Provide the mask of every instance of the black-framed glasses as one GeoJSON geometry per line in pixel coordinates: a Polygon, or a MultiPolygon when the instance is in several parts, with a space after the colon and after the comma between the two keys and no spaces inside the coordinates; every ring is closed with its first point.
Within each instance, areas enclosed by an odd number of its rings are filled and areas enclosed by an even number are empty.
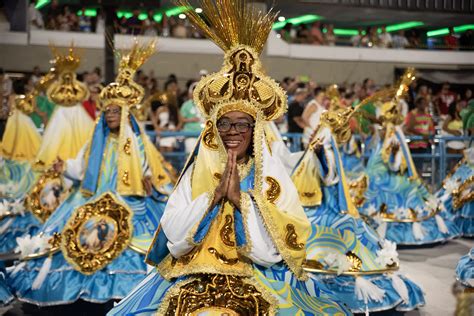
{"type": "Polygon", "coordinates": [[[238,122],[232,123],[229,121],[219,121],[217,124],[217,128],[219,132],[229,132],[233,126],[235,130],[240,133],[245,133],[249,131],[250,129],[254,127],[254,124],[245,122],[238,122]]]}

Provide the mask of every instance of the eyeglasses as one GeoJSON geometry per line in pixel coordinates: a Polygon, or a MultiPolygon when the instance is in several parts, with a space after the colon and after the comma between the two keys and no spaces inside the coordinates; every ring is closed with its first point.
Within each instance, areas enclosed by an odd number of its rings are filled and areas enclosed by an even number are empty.
{"type": "Polygon", "coordinates": [[[104,114],[117,114],[121,113],[121,109],[120,108],[117,108],[113,109],[106,109],[104,110],[104,114]]]}
{"type": "Polygon", "coordinates": [[[237,132],[241,133],[245,133],[249,131],[250,129],[254,127],[254,124],[249,123],[245,122],[238,122],[232,123],[229,121],[219,121],[217,124],[217,128],[219,132],[228,132],[234,127],[237,132]]]}

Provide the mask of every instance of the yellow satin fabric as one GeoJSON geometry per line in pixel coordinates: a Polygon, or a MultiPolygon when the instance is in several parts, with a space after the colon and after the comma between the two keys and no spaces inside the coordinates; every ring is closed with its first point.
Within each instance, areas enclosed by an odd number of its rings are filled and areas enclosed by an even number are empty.
{"type": "Polygon", "coordinates": [[[2,141],[0,145],[1,153],[4,158],[20,161],[33,161],[40,147],[41,141],[41,137],[30,117],[23,113],[16,108],[8,119],[2,141]]]}

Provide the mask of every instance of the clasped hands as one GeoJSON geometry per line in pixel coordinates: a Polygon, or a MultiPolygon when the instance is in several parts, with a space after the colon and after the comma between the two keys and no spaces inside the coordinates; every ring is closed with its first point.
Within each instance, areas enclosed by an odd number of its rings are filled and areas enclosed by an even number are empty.
{"type": "Polygon", "coordinates": [[[211,209],[222,200],[224,199],[232,203],[236,208],[240,210],[240,199],[241,195],[240,190],[240,178],[238,173],[237,164],[237,154],[233,151],[229,149],[228,156],[226,166],[219,183],[215,190],[211,209]]]}

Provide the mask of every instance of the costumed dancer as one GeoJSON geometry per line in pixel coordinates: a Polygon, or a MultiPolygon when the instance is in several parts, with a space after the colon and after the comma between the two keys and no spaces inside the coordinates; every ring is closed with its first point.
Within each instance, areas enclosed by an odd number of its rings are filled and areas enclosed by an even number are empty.
{"type": "MultiPolygon", "coordinates": [[[[281,315],[313,314],[318,315],[345,315],[350,313],[319,287],[301,268],[306,255],[305,242],[309,234],[309,223],[299,203],[297,193],[279,158],[272,155],[269,140],[264,130],[266,123],[285,113],[287,103],[285,93],[274,81],[263,73],[259,57],[276,16],[273,12],[265,14],[243,1],[229,0],[203,0],[199,4],[203,9],[203,19],[191,9],[187,13],[192,22],[226,52],[222,70],[201,79],[194,92],[194,102],[207,120],[199,141],[183,171],[174,191],[169,199],[153,244],[148,253],[147,263],[157,266],[155,270],[123,300],[110,311],[108,315],[182,315],[186,314],[281,315]]],[[[180,5],[190,6],[187,1],[179,1],[180,5]]]]}
{"type": "Polygon", "coordinates": [[[54,78],[54,68],[48,74],[40,79],[33,91],[26,95],[17,95],[14,99],[14,103],[6,127],[2,142],[0,145],[1,154],[4,159],[3,172],[8,174],[8,180],[4,194],[0,199],[0,254],[5,255],[12,254],[16,246],[16,238],[26,234],[34,234],[41,223],[30,211],[25,209],[23,201],[25,195],[36,182],[39,173],[32,168],[36,155],[41,143],[41,137],[29,115],[34,113],[36,104],[35,100],[41,91],[46,89],[51,83],[54,78]]]}
{"type": "MultiPolygon", "coordinates": [[[[364,103],[371,100],[366,100],[354,109],[335,106],[336,99],[333,99],[333,107],[321,115],[321,123],[308,148],[300,161],[295,167],[292,178],[298,190],[300,199],[305,207],[305,212],[312,224],[312,231],[306,246],[307,254],[305,265],[306,270],[313,273],[327,288],[348,305],[352,312],[359,313],[395,309],[399,311],[412,310],[424,304],[424,297],[421,289],[413,282],[398,272],[399,262],[395,244],[378,236],[376,232],[364,222],[352,200],[349,190],[349,185],[338,146],[347,142],[352,137],[348,121],[364,103]]],[[[372,98],[379,97],[375,94],[372,98]]]]}
{"type": "Polygon", "coordinates": [[[48,99],[56,105],[53,113],[44,131],[43,140],[36,157],[35,166],[43,170],[48,168],[55,162],[58,157],[63,160],[74,158],[90,137],[90,134],[94,127],[94,122],[81,103],[89,97],[89,91],[85,85],[77,80],[75,71],[79,67],[80,61],[80,57],[75,50],[72,44],[66,55],[62,53],[55,47],[51,46],[57,70],[57,80],[48,88],[47,93],[48,99]]]}
{"type": "Polygon", "coordinates": [[[434,195],[430,194],[419,177],[414,164],[403,132],[400,126],[403,119],[400,114],[398,107],[398,100],[403,97],[414,77],[414,69],[409,68],[402,78],[396,95],[391,101],[383,104],[380,112],[384,127],[384,135],[383,139],[372,152],[367,164],[367,173],[369,177],[369,184],[365,194],[366,201],[362,209],[363,214],[368,216],[382,238],[386,238],[400,245],[419,245],[446,241],[459,236],[459,230],[455,224],[451,215],[442,209],[440,202],[434,195]]]}
{"type": "Polygon", "coordinates": [[[468,237],[474,237],[474,148],[470,148],[464,151],[464,156],[461,160],[443,182],[443,187],[438,191],[437,196],[443,204],[442,205],[447,211],[455,216],[455,222],[458,226],[460,230],[461,236],[468,237]]]}
{"type": "Polygon", "coordinates": [[[122,57],[116,80],[101,91],[100,98],[103,108],[91,138],[75,159],[54,163],[55,172],[64,171],[64,176],[74,182],[74,189],[69,196],[46,221],[38,234],[30,238],[26,236],[18,239],[18,245],[23,259],[9,270],[9,282],[19,300],[40,306],[68,304],[80,299],[97,303],[122,298],[145,277],[147,269],[144,258],[158,225],[167,197],[162,189],[169,185],[168,175],[160,164],[160,157],[147,135],[143,133],[129,108],[141,102],[144,94],[143,88],[132,80],[135,72],[155,51],[154,43],[142,46],[135,44],[130,53],[122,57]]]}

